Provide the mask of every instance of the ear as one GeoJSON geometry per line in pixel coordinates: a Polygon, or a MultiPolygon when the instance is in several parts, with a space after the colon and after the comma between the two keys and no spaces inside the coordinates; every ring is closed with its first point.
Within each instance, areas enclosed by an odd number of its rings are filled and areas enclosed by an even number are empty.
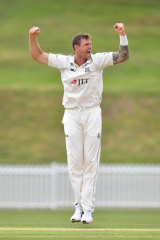
{"type": "Polygon", "coordinates": [[[79,47],[79,45],[74,45],[75,52],[76,51],[77,51],[79,47]]]}

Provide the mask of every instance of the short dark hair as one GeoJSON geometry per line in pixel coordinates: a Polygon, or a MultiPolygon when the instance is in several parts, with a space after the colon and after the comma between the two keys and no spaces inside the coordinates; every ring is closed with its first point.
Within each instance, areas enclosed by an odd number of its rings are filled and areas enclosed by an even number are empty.
{"type": "Polygon", "coordinates": [[[81,43],[81,39],[90,39],[91,38],[89,34],[80,34],[76,35],[73,39],[72,44],[72,46],[75,51],[74,47],[75,45],[79,45],[79,47],[81,43]]]}

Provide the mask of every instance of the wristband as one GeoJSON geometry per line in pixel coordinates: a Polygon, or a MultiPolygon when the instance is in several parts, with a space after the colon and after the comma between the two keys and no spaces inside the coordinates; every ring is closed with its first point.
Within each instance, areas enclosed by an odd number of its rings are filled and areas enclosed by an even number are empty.
{"type": "Polygon", "coordinates": [[[124,46],[128,45],[128,40],[126,35],[122,36],[120,34],[120,45],[124,46]]]}

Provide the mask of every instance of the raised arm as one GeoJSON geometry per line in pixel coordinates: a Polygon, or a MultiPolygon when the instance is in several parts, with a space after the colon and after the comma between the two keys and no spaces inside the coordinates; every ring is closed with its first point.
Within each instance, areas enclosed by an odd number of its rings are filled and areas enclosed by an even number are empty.
{"type": "Polygon", "coordinates": [[[129,59],[129,55],[128,42],[125,32],[124,25],[122,23],[118,23],[114,25],[114,29],[119,33],[120,37],[120,45],[119,52],[113,52],[113,64],[117,64],[125,61],[128,59],[129,59]]]}
{"type": "Polygon", "coordinates": [[[43,52],[40,47],[37,41],[37,37],[40,33],[40,29],[38,27],[34,27],[30,29],[29,34],[29,41],[30,53],[33,59],[38,62],[41,63],[48,65],[48,53],[43,52]]]}

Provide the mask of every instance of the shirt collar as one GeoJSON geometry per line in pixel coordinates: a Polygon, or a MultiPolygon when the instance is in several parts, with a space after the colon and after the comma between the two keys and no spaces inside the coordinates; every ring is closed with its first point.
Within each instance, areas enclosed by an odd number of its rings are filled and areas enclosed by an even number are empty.
{"type": "MultiPolygon", "coordinates": [[[[75,54],[71,55],[71,60],[70,61],[72,65],[77,65],[75,62],[75,55],[73,55],[75,54]]],[[[83,65],[86,65],[92,62],[92,53],[91,56],[83,65]]]]}

